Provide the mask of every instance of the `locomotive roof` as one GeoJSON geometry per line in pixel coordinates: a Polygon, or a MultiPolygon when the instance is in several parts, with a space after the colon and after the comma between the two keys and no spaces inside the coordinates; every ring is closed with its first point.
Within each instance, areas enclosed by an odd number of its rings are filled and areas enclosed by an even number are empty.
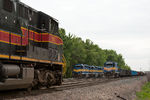
{"type": "Polygon", "coordinates": [[[109,62],[105,62],[105,64],[112,64],[117,62],[107,61],[109,62]]]}
{"type": "Polygon", "coordinates": [[[58,20],[47,14],[41,11],[39,11],[31,7],[24,3],[19,1],[19,4],[23,5],[23,6],[33,10],[33,11],[37,13],[40,12],[44,13],[45,14],[51,18],[58,23],[59,23],[58,20]]]}

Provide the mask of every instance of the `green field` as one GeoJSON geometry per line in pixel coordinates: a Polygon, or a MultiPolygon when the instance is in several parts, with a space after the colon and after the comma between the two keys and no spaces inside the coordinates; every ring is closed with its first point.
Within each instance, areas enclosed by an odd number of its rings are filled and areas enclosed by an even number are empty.
{"type": "Polygon", "coordinates": [[[138,93],[136,94],[138,98],[138,100],[150,100],[150,82],[147,83],[143,86],[141,91],[140,92],[136,92],[138,93]]]}

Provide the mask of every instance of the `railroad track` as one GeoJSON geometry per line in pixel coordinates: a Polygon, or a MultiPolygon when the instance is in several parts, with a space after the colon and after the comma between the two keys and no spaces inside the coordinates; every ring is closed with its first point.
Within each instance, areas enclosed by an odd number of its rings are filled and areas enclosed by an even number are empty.
{"type": "Polygon", "coordinates": [[[59,91],[67,90],[71,89],[78,88],[86,87],[96,85],[110,82],[124,79],[137,78],[135,77],[125,77],[123,78],[115,78],[111,79],[101,78],[98,79],[98,78],[91,79],[93,78],[89,79],[65,79],[62,85],[60,86],[53,86],[47,89],[48,88],[42,88],[39,90],[33,90],[30,92],[25,91],[27,90],[13,90],[0,92],[0,100],[3,99],[1,100],[6,99],[13,99],[23,97],[30,96],[34,96],[47,93],[51,93],[59,91]]]}

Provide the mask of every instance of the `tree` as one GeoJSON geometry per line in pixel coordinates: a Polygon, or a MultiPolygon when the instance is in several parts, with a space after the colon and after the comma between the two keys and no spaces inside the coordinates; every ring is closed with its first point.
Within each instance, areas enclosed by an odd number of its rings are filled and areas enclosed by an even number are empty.
{"type": "Polygon", "coordinates": [[[124,59],[121,54],[117,54],[116,51],[112,50],[106,50],[101,49],[98,45],[94,44],[91,40],[87,39],[84,41],[80,38],[70,34],[70,32],[67,36],[66,33],[64,29],[61,29],[59,30],[60,36],[63,40],[64,46],[63,44],[63,49],[64,55],[67,61],[66,76],[67,77],[71,77],[72,75],[72,71],[73,65],[78,64],[85,64],[97,66],[103,66],[106,61],[112,61],[117,62],[120,67],[121,68],[126,69],[130,69],[130,67],[125,63],[124,59]]]}

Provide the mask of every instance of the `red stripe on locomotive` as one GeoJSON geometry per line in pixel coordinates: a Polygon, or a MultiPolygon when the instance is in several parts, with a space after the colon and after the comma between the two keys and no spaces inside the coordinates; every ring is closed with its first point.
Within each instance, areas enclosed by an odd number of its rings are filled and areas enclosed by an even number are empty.
{"type": "MultiPolygon", "coordinates": [[[[53,43],[58,45],[62,45],[63,43],[62,39],[61,39],[58,37],[48,33],[38,33],[33,31],[29,31],[29,37],[28,34],[28,30],[23,28],[22,29],[22,34],[23,32],[22,41],[22,45],[28,45],[28,37],[31,41],[32,40],[36,42],[48,42],[53,43]]],[[[21,45],[21,36],[13,33],[11,33],[11,40],[11,44],[20,45],[21,45]]],[[[7,43],[8,43],[10,42],[9,40],[9,36],[10,36],[9,32],[1,31],[0,32],[0,41],[7,43]]]]}

